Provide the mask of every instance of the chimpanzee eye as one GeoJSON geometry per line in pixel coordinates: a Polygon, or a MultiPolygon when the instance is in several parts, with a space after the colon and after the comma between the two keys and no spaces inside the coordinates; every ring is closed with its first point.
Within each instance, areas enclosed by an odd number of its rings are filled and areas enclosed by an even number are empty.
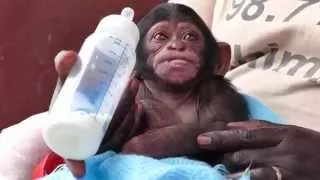
{"type": "Polygon", "coordinates": [[[168,37],[165,33],[161,32],[157,32],[159,33],[155,33],[153,36],[153,39],[161,41],[168,39],[168,37]]]}
{"type": "Polygon", "coordinates": [[[188,32],[184,34],[183,39],[189,41],[193,41],[198,40],[198,35],[196,33],[192,32],[188,32]]]}

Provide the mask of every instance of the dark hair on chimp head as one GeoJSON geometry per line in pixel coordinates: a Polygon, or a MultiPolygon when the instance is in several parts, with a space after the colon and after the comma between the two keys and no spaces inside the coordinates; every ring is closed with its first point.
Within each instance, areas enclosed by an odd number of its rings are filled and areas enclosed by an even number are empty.
{"type": "Polygon", "coordinates": [[[144,74],[147,74],[148,68],[147,68],[145,48],[144,45],[145,40],[145,36],[152,26],[159,22],[169,20],[175,20],[193,23],[193,24],[197,26],[204,36],[205,42],[204,60],[204,64],[200,72],[202,77],[213,77],[215,67],[219,58],[219,49],[218,44],[212,34],[210,30],[200,16],[191,8],[184,5],[172,3],[162,3],[154,8],[146,15],[142,18],[138,24],[138,27],[140,31],[140,40],[138,44],[136,52],[137,56],[137,61],[136,70],[139,76],[143,78],[144,74]]]}

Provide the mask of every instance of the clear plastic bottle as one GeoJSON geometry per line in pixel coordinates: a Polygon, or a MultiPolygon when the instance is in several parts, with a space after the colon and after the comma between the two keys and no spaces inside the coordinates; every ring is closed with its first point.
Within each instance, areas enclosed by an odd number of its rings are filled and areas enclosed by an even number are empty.
{"type": "Polygon", "coordinates": [[[136,61],[135,49],[139,40],[139,31],[135,23],[132,21],[134,13],[131,8],[124,8],[121,15],[111,15],[107,16],[100,21],[94,33],[87,38],[82,46],[78,55],[79,59],[74,66],[66,80],[50,111],[50,118],[49,122],[43,129],[42,133],[44,140],[50,149],[59,155],[67,159],[78,160],[83,160],[95,154],[98,149],[121,97],[126,88],[131,74],[134,68],[136,61]]]}

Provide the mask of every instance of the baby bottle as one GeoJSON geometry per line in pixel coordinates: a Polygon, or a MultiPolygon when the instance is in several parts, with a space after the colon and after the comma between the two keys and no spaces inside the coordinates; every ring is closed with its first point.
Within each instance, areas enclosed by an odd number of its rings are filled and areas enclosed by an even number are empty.
{"type": "Polygon", "coordinates": [[[114,14],[104,17],[99,23],[95,31],[86,38],[78,54],[78,59],[67,78],[49,113],[49,123],[43,128],[42,133],[45,142],[50,149],[57,154],[66,159],[79,160],[83,160],[95,154],[96,153],[105,134],[121,97],[124,92],[135,65],[136,61],[135,49],[139,40],[139,31],[136,25],[133,21],[134,11],[127,7],[122,10],[121,15],[114,14]]]}

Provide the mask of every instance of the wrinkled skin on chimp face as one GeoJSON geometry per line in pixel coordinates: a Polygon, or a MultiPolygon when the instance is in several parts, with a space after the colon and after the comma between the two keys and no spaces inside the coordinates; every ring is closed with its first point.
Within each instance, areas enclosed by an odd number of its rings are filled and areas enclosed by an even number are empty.
{"type": "Polygon", "coordinates": [[[182,85],[196,78],[203,63],[203,56],[205,45],[204,37],[198,27],[193,24],[188,22],[170,21],[162,21],[153,25],[146,35],[145,42],[145,49],[147,53],[147,65],[154,71],[155,75],[163,81],[175,85],[182,85]]]}

